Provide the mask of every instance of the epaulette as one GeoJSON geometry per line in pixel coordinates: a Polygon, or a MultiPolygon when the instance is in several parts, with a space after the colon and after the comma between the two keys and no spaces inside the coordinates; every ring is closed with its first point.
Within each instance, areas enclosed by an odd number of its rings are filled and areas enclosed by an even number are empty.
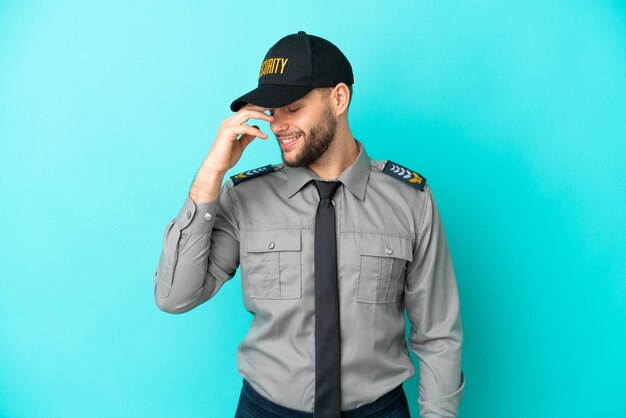
{"type": "Polygon", "coordinates": [[[422,176],[418,173],[388,159],[384,167],[383,172],[395,178],[400,180],[421,191],[423,191],[426,183],[426,178],[422,176]]]}
{"type": "Polygon", "coordinates": [[[244,171],[230,177],[233,181],[234,185],[236,185],[246,180],[253,178],[279,170],[283,168],[283,164],[268,164],[268,165],[253,169],[244,171]]]}

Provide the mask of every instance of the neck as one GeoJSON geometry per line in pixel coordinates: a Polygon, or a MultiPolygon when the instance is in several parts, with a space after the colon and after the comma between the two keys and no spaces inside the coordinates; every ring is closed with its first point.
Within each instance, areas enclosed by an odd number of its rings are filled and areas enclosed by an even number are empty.
{"type": "Polygon", "coordinates": [[[333,180],[338,178],[343,171],[354,163],[359,154],[359,149],[348,125],[342,124],[338,126],[332,141],[327,151],[315,161],[307,166],[323,180],[333,180]]]}

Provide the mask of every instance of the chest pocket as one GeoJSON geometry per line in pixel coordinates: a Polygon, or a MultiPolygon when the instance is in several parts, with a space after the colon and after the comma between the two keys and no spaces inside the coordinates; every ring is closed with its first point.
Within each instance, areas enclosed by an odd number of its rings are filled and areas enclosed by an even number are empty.
{"type": "Polygon", "coordinates": [[[412,261],[412,240],[403,237],[378,234],[365,234],[360,241],[360,259],[356,298],[357,302],[370,303],[390,303],[396,301],[399,283],[403,283],[402,276],[405,271],[406,263],[412,261]]]}
{"type": "Polygon", "coordinates": [[[242,286],[244,294],[251,298],[262,299],[300,299],[302,295],[301,248],[301,231],[295,227],[286,229],[258,230],[247,230],[244,242],[244,252],[241,263],[242,286]]]}

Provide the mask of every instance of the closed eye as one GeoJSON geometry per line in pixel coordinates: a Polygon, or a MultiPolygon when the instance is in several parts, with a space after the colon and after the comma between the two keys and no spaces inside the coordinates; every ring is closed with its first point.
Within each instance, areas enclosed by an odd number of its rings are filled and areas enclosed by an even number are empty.
{"type": "MultiPolygon", "coordinates": [[[[297,107],[299,108],[292,109],[286,108],[287,112],[290,113],[294,113],[301,109],[303,107],[297,107]]],[[[269,110],[269,114],[270,116],[274,116],[274,110],[269,110]]]]}

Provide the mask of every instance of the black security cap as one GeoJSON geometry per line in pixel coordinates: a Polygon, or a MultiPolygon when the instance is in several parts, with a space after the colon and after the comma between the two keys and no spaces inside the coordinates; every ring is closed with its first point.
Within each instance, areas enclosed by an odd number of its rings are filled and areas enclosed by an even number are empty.
{"type": "Polygon", "coordinates": [[[232,102],[230,108],[234,113],[248,103],[268,108],[278,108],[289,104],[304,96],[316,87],[333,87],[342,82],[352,86],[353,82],[352,67],[345,55],[332,43],[320,37],[307,34],[302,30],[295,34],[288,35],[279,40],[267,53],[261,65],[258,81],[258,87],[232,102]]]}

